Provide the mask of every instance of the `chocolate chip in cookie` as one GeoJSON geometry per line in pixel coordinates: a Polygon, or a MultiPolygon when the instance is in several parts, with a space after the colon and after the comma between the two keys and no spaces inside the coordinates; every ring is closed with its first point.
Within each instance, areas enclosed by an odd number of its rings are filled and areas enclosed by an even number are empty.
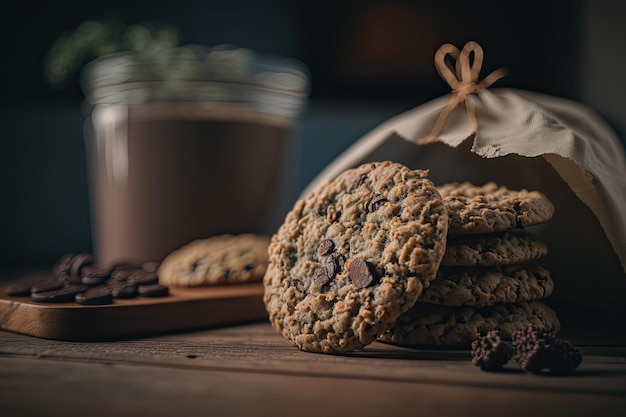
{"type": "Polygon", "coordinates": [[[334,249],[334,244],[332,240],[328,239],[323,239],[320,243],[318,247],[318,256],[322,257],[326,255],[329,255],[334,249]]]}
{"type": "Polygon", "coordinates": [[[325,267],[319,267],[314,270],[314,277],[313,279],[315,283],[319,286],[320,286],[324,285],[330,281],[330,277],[325,267]]]}
{"type": "Polygon", "coordinates": [[[362,258],[355,258],[352,262],[349,268],[349,275],[356,288],[364,288],[370,286],[374,281],[374,275],[368,263],[362,258]]]}

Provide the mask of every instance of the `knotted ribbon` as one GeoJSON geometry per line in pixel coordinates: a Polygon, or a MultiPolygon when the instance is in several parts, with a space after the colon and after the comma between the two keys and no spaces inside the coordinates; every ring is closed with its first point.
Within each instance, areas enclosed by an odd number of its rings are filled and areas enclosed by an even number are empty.
{"type": "Polygon", "coordinates": [[[448,103],[439,115],[429,135],[415,141],[419,144],[424,144],[436,141],[443,128],[450,113],[462,103],[465,107],[473,134],[476,138],[478,127],[475,109],[468,97],[470,94],[474,94],[488,87],[505,75],[505,71],[501,69],[496,70],[479,82],[478,80],[484,57],[483,51],[478,43],[471,41],[465,44],[461,51],[452,44],[443,44],[437,51],[434,59],[436,68],[440,75],[449,85],[452,89],[448,103]],[[455,59],[454,71],[445,60],[448,55],[455,59]],[[472,53],[474,58],[473,62],[469,62],[472,53]]]}

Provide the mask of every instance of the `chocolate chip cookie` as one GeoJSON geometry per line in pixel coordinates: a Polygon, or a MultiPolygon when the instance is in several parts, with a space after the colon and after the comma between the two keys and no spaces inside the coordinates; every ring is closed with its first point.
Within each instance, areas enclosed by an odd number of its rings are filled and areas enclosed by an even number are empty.
{"type": "Polygon", "coordinates": [[[379,337],[379,341],[412,347],[451,347],[468,348],[477,335],[484,335],[489,331],[498,329],[500,337],[509,341],[513,332],[522,330],[532,324],[545,331],[556,332],[560,329],[560,323],[554,311],[542,301],[534,301],[514,304],[502,304],[482,309],[476,309],[469,307],[451,307],[439,306],[423,303],[417,303],[406,313],[400,316],[395,325],[379,337]]]}
{"type": "Polygon", "coordinates": [[[477,186],[469,182],[451,183],[439,186],[438,189],[449,212],[450,219],[449,234],[491,233],[526,227],[547,222],[552,219],[555,209],[551,201],[543,194],[537,191],[517,190],[511,190],[504,186],[499,186],[492,181],[481,186],[477,186]]]}
{"type": "Polygon", "coordinates": [[[269,265],[264,280],[264,301],[273,327],[295,346],[305,351],[329,353],[350,351],[368,345],[393,324],[399,315],[412,307],[426,283],[434,279],[445,249],[448,224],[447,211],[435,186],[427,177],[427,171],[410,169],[400,164],[385,161],[367,164],[346,171],[297,202],[273,238],[269,248],[269,265]]]}
{"type": "Polygon", "coordinates": [[[231,235],[227,234],[193,241],[168,255],[161,263],[157,272],[159,284],[174,287],[191,287],[254,282],[261,282],[266,271],[268,259],[267,251],[270,240],[269,236],[250,234],[231,235]]]}
{"type": "Polygon", "coordinates": [[[423,291],[419,299],[420,302],[451,306],[484,307],[502,303],[516,303],[524,301],[538,300],[548,297],[554,289],[554,283],[548,270],[541,266],[531,263],[514,265],[487,267],[440,267],[436,279],[431,282],[429,287],[423,291]]]}
{"type": "Polygon", "coordinates": [[[500,233],[472,235],[448,235],[447,248],[441,263],[447,266],[473,266],[478,265],[483,266],[504,265],[515,264],[537,259],[547,254],[547,246],[545,242],[537,237],[526,233],[508,231],[500,233]]]}

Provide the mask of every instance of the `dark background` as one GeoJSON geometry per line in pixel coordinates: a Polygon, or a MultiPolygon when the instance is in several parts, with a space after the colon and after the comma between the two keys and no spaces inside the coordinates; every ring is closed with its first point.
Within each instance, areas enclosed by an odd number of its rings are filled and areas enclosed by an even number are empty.
{"type": "Polygon", "coordinates": [[[359,137],[388,118],[450,91],[433,66],[434,52],[446,41],[461,47],[469,40],[475,40],[486,50],[482,76],[503,66],[509,74],[495,86],[528,89],[582,102],[598,112],[616,131],[623,141],[626,136],[625,23],[626,2],[589,0],[501,2],[493,1],[297,1],[205,0],[201,2],[181,0],[164,4],[135,0],[100,2],[18,2],[0,16],[3,50],[0,72],[3,82],[0,98],[0,262],[4,265],[47,265],[66,252],[91,251],[91,244],[81,106],[83,97],[76,81],[60,91],[47,86],[43,76],[43,59],[54,41],[63,31],[74,30],[83,21],[112,15],[128,23],[158,22],[178,26],[183,36],[182,42],[212,45],[227,43],[302,60],[311,70],[311,92],[307,109],[300,119],[298,134],[301,147],[295,174],[300,189],[324,166],[359,137]]]}

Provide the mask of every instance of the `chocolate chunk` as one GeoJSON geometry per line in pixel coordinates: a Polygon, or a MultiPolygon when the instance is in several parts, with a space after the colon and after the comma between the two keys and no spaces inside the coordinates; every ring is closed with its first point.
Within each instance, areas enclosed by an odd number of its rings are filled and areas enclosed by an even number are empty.
{"type": "Polygon", "coordinates": [[[69,274],[70,282],[75,283],[81,283],[81,270],[84,266],[88,266],[92,265],[93,261],[93,255],[86,253],[82,253],[77,255],[73,258],[71,262],[69,274]]]}
{"type": "Polygon", "coordinates": [[[136,270],[126,269],[114,269],[111,273],[109,282],[127,282],[129,278],[136,270]]]}
{"type": "Polygon", "coordinates": [[[110,277],[110,270],[91,266],[86,266],[81,269],[81,283],[85,285],[95,286],[104,284],[110,277]]]}
{"type": "Polygon", "coordinates": [[[554,375],[566,375],[571,373],[579,366],[582,361],[582,355],[579,350],[572,345],[569,341],[559,338],[552,332],[546,331],[533,324],[529,324],[525,329],[519,331],[513,332],[511,336],[515,354],[514,358],[523,370],[530,372],[539,373],[545,370],[554,375]]]}
{"type": "Polygon", "coordinates": [[[356,188],[360,187],[365,184],[368,178],[368,175],[366,174],[362,174],[359,178],[356,188]]]}
{"type": "Polygon", "coordinates": [[[80,293],[86,291],[89,287],[82,285],[68,285],[61,287],[54,290],[39,292],[31,292],[31,298],[33,301],[51,303],[71,302],[75,300],[75,296],[80,293]]]}
{"type": "Polygon", "coordinates": [[[105,286],[99,286],[95,287],[92,287],[81,293],[75,295],[75,300],[78,304],[85,305],[105,305],[113,303],[113,296],[111,290],[105,286]]]}
{"type": "Polygon", "coordinates": [[[136,286],[143,285],[149,285],[158,283],[158,275],[154,272],[149,272],[141,270],[133,272],[128,278],[128,283],[136,286]]]}
{"type": "Polygon", "coordinates": [[[34,275],[30,275],[19,278],[18,280],[14,282],[5,289],[5,294],[9,296],[28,296],[31,294],[31,290],[33,286],[52,277],[50,274],[38,274],[34,275]]]}
{"type": "Polygon", "coordinates": [[[164,297],[169,295],[169,287],[158,284],[152,284],[150,285],[139,285],[137,288],[139,295],[145,297],[164,297]]]}
{"type": "Polygon", "coordinates": [[[147,297],[163,297],[169,295],[169,287],[158,284],[158,276],[156,272],[160,264],[156,262],[146,262],[140,265],[129,263],[119,263],[109,268],[103,268],[95,266],[93,256],[87,252],[76,255],[69,253],[60,258],[53,266],[50,272],[38,273],[22,277],[14,281],[5,288],[5,295],[14,297],[29,296],[34,301],[48,303],[75,302],[82,305],[102,305],[111,304],[115,298],[123,299],[136,298],[140,293],[139,289],[141,286],[141,295],[147,297]]]}
{"type": "Polygon", "coordinates": [[[45,292],[53,290],[60,288],[64,285],[63,281],[57,277],[53,275],[47,275],[42,279],[31,287],[31,293],[40,292],[45,292]]]}
{"type": "Polygon", "coordinates": [[[110,268],[113,270],[133,270],[142,269],[142,266],[136,263],[125,261],[120,261],[116,263],[110,268]]]}
{"type": "Polygon", "coordinates": [[[326,269],[326,268],[322,267],[318,267],[314,272],[314,276],[313,279],[315,283],[319,286],[325,285],[326,283],[330,281],[330,278],[326,269]]]}
{"type": "Polygon", "coordinates": [[[352,262],[349,269],[349,276],[352,281],[357,288],[364,288],[370,285],[374,280],[374,276],[368,263],[362,258],[355,258],[352,262]]]}
{"type": "Polygon", "coordinates": [[[138,296],[138,292],[137,287],[132,285],[122,284],[117,284],[115,285],[109,285],[108,288],[110,288],[113,298],[120,299],[127,299],[134,298],[138,296]]]}
{"type": "Polygon", "coordinates": [[[500,338],[499,331],[496,330],[487,332],[485,336],[477,336],[471,345],[472,351],[471,350],[472,362],[475,366],[479,366],[482,370],[492,372],[501,371],[503,368],[512,357],[514,352],[512,347],[500,338]]]}
{"type": "Polygon", "coordinates": [[[331,255],[324,258],[323,258],[322,262],[322,266],[326,271],[326,273],[329,279],[333,279],[337,271],[337,267],[338,267],[335,257],[331,255]]]}
{"type": "Polygon", "coordinates": [[[317,253],[320,258],[329,254],[334,250],[334,243],[332,240],[328,239],[324,239],[319,244],[317,253]]]}
{"type": "Polygon", "coordinates": [[[520,201],[516,201],[514,204],[513,210],[515,211],[516,215],[516,228],[523,228],[523,225],[520,218],[523,214],[523,213],[520,201]]]}
{"type": "Polygon", "coordinates": [[[61,280],[64,285],[79,285],[82,283],[78,282],[73,283],[71,280],[69,272],[65,273],[61,273],[55,276],[60,280],[61,280]]]}
{"type": "Polygon", "coordinates": [[[370,201],[367,208],[369,212],[373,212],[375,211],[383,205],[384,205],[384,203],[388,201],[385,197],[381,196],[374,196],[370,201]]]}
{"type": "Polygon", "coordinates": [[[65,277],[69,276],[70,272],[71,263],[75,256],[74,254],[68,253],[59,258],[52,268],[52,272],[56,275],[60,277],[65,277]]]}

